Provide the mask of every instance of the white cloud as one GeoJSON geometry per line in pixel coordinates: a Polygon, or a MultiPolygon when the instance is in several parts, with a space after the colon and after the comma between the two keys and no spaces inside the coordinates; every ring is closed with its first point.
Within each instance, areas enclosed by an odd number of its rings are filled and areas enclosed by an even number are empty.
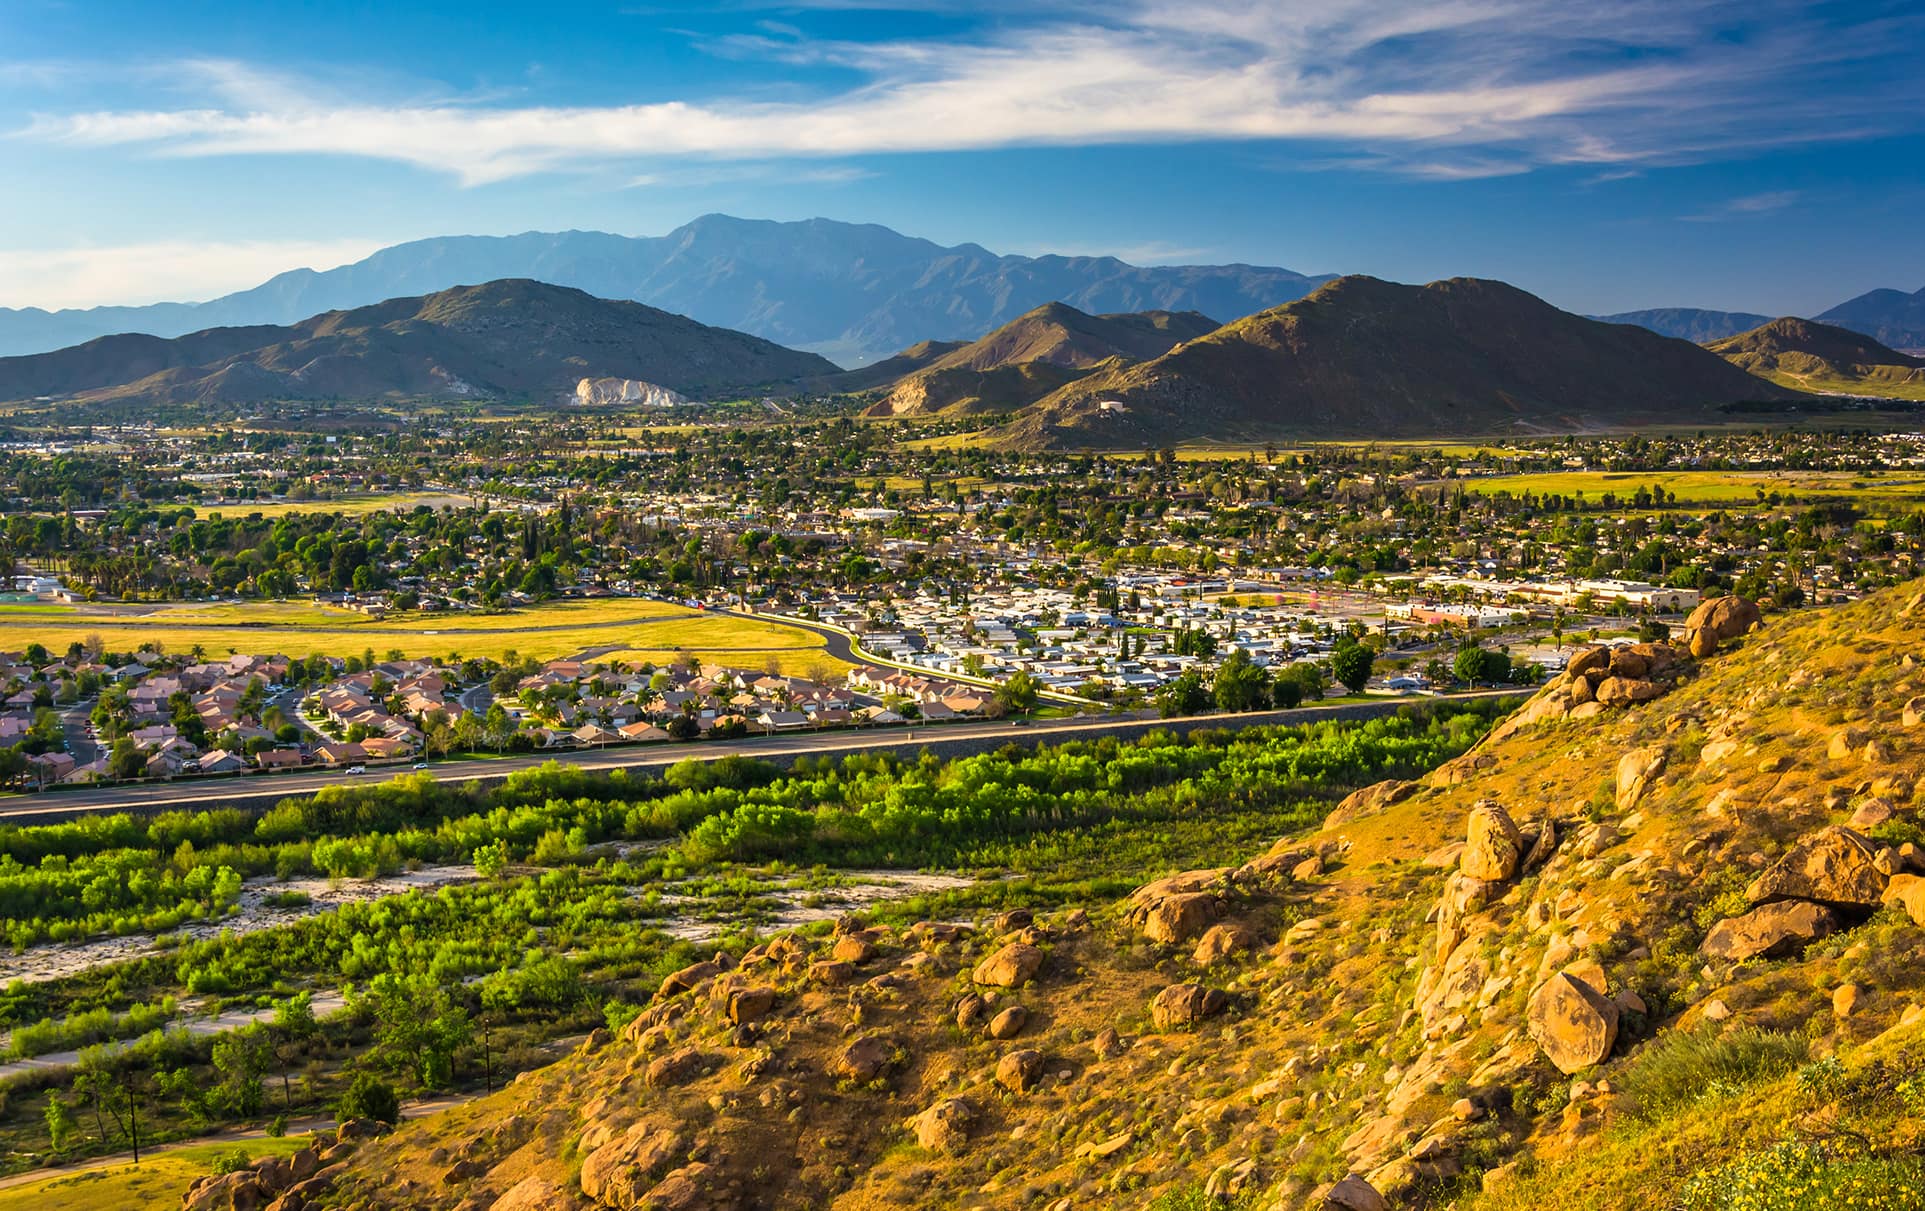
{"type": "Polygon", "coordinates": [[[1687,222],[1713,222],[1771,213],[1789,207],[1799,200],[1801,193],[1795,189],[1765,192],[1732,198],[1704,212],[1682,216],[1687,222]]]}
{"type": "Polygon", "coordinates": [[[258,285],[269,276],[297,267],[324,270],[361,259],[384,245],[381,241],[346,239],[315,242],[216,242],[170,241],[112,246],[51,249],[0,249],[0,306],[58,308],[209,298],[258,285]]]}
{"type": "Polygon", "coordinates": [[[779,23],[707,44],[712,53],[860,73],[861,84],[801,101],[690,97],[621,106],[517,107],[495,98],[408,98],[375,104],[236,64],[197,62],[182,67],[203,77],[202,98],[189,108],[119,109],[36,117],[25,136],[83,146],[145,147],[163,155],[336,154],[399,160],[480,184],[538,172],[665,157],[764,159],[1042,146],[1222,140],[1328,140],[1405,163],[1415,176],[1481,177],[1547,163],[1612,164],[1652,162],[1862,131],[1906,110],[1886,104],[1875,119],[1840,121],[1864,89],[1919,93],[1915,74],[1849,73],[1842,68],[1889,53],[1895,44],[1813,24],[1786,0],[1757,9],[1751,37],[1710,37],[1741,10],[1717,0],[1603,0],[1578,8],[1551,0],[1327,0],[1317,4],[1254,0],[1136,0],[1131,5],[1039,7],[1040,18],[996,20],[971,37],[873,42],[817,40],[779,23]],[[1806,98],[1784,98],[1790,82],[1807,88],[1806,98]],[[1763,100],[1774,102],[1769,122],[1758,119],[1763,100]]]}

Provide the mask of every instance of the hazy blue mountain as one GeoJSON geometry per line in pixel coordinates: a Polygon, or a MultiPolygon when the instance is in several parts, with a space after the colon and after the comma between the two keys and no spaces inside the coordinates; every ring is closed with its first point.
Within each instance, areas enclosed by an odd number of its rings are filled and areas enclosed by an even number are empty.
{"type": "Polygon", "coordinates": [[[1873,337],[1886,346],[1903,350],[1925,350],[1925,287],[1911,294],[1892,289],[1873,290],[1819,314],[1815,319],[1873,337]]]}
{"type": "Polygon", "coordinates": [[[0,309],[0,356],[44,352],[111,334],[134,332],[170,337],[215,327],[291,324],[314,314],[509,277],[573,287],[599,297],[634,301],[828,356],[845,365],[861,364],[924,340],[972,340],[1045,302],[1062,301],[1088,313],[1193,310],[1225,322],[1300,298],[1330,278],[1249,265],[1137,267],[1111,257],[1000,256],[971,243],[949,248],[878,226],[819,219],[782,223],[709,214],[661,237],[632,238],[595,232],[526,233],[507,237],[442,237],[395,245],[354,264],[323,272],[301,269],[278,275],[259,287],[202,303],[57,311],[0,309]]]}
{"type": "Polygon", "coordinates": [[[1687,308],[1660,308],[1589,317],[1605,322],[1637,325],[1663,335],[1701,343],[1727,338],[1753,329],[1769,321],[1772,317],[1758,314],[1687,308]]]}

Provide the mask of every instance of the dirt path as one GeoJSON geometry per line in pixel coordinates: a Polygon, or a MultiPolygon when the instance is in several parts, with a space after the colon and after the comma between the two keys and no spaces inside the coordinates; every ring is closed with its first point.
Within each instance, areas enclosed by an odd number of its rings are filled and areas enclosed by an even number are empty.
{"type": "MultiPolygon", "coordinates": [[[[122,1152],[59,1166],[29,1170],[0,1178],[0,1190],[73,1176],[132,1163],[132,1152],[122,1152]]],[[[176,1141],[143,1148],[141,1154],[143,1160],[184,1149],[223,1143],[266,1138],[265,1128],[226,1131],[196,1138],[176,1141]]],[[[403,1121],[419,1119],[467,1102],[484,1095],[465,1093],[402,1102],[403,1121]]],[[[314,1116],[287,1122],[285,1135],[292,1136],[333,1127],[335,1120],[330,1116],[314,1116]]]]}

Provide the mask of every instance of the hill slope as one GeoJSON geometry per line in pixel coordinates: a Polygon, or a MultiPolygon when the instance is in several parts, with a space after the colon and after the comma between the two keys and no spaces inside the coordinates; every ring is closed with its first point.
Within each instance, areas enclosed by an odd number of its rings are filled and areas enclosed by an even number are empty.
{"type": "Polygon", "coordinates": [[[999,431],[998,442],[1013,447],[1095,446],[1117,448],[1190,439],[1379,438],[1530,432],[1574,432],[1631,424],[1700,422],[1717,406],[1748,400],[1796,398],[1794,393],[1747,376],[1697,346],[1627,325],[1605,324],[1571,315],[1505,283],[1455,278],[1420,287],[1347,276],[1296,302],[1238,321],[1149,362],[1091,375],[1047,397],[999,431]]]}
{"type": "Polygon", "coordinates": [[[1203,1206],[1205,1189],[1258,1209],[1440,1206],[1486,1211],[1574,1205],[1613,1211],[1676,1205],[1687,1181],[1769,1162],[1778,1141],[1802,1141],[1799,1184],[1814,1201],[1690,1202],[1703,1207],[1917,1206],[1844,1193],[1917,1190],[1918,1085],[1925,1072],[1925,878],[1925,855],[1895,846],[1920,834],[1925,761],[1925,675],[1908,663],[1925,610],[1920,581],[1854,605],[1755,624],[1747,602],[1707,606],[1699,634],[1722,637],[1697,661],[1666,645],[1587,652],[1478,748],[1414,782],[1381,784],[1351,795],[1310,833],[1146,885],[1125,900],[898,929],[845,919],[833,935],[789,935],[675,975],[618,1037],[599,1030],[573,1055],[490,1097],[361,1147],[304,1206],[618,1208],[1203,1206]]]}
{"type": "Polygon", "coordinates": [[[1821,313],[1815,319],[1869,335],[1885,345],[1898,349],[1925,351],[1925,287],[1911,294],[1891,289],[1873,290],[1821,313]]]}
{"type": "Polygon", "coordinates": [[[899,382],[889,396],[871,409],[874,415],[922,415],[953,409],[968,411],[1007,411],[1030,404],[1089,370],[1113,361],[1116,366],[1163,355],[1180,343],[1214,330],[1219,325],[1200,313],[1156,311],[1092,316],[1062,303],[1048,303],[1034,309],[976,341],[954,349],[899,382]]]}
{"type": "Polygon", "coordinates": [[[1646,328],[1663,335],[1702,344],[1741,333],[1768,321],[1771,317],[1755,313],[1729,312],[1690,308],[1659,308],[1588,317],[1607,323],[1632,324],[1646,328]]]}
{"type": "Polygon", "coordinates": [[[278,399],[434,397],[552,399],[568,394],[584,376],[647,380],[689,395],[724,393],[836,370],[828,361],[745,334],[719,329],[635,303],[597,299],[580,291],[529,281],[505,280],[315,316],[296,325],[215,329],[170,340],[133,335],[107,337],[58,352],[0,360],[0,399],[73,398],[95,401],[214,402],[242,403],[278,399]]]}
{"type": "Polygon", "coordinates": [[[1875,395],[1925,400],[1925,359],[1902,354],[1854,331],[1817,322],[1787,317],[1772,321],[1739,335],[1709,344],[1707,348],[1745,370],[1779,384],[1801,390],[1875,395]]]}
{"type": "Polygon", "coordinates": [[[204,303],[59,311],[0,309],[0,355],[42,352],[114,333],[138,332],[170,337],[215,326],[291,324],[319,312],[361,307],[391,297],[427,294],[465,283],[521,277],[577,288],[601,298],[628,299],[826,355],[847,366],[865,363],[920,340],[971,340],[1044,302],[1061,301],[1090,312],[1194,309],[1216,316],[1238,317],[1299,297],[1329,278],[1248,265],[1138,267],[1110,257],[1003,256],[969,243],[949,248],[878,226],[817,219],[782,223],[707,215],[661,237],[633,238],[596,232],[525,233],[506,237],[445,237],[397,245],[335,270],[286,272],[255,288],[204,303]]]}

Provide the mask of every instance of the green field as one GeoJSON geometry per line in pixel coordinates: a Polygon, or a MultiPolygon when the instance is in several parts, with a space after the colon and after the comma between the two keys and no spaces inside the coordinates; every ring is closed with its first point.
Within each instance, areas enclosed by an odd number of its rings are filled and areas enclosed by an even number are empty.
{"type": "Polygon", "coordinates": [[[390,510],[410,511],[424,504],[435,509],[468,507],[474,503],[473,497],[458,494],[418,493],[378,494],[321,500],[256,502],[246,501],[195,506],[197,514],[204,516],[217,514],[234,519],[257,513],[270,519],[292,513],[336,513],[355,517],[390,510]]]}
{"type": "Polygon", "coordinates": [[[1800,500],[1849,499],[1895,503],[1925,502],[1925,476],[1856,475],[1842,472],[1803,472],[1687,471],[1681,472],[1557,472],[1470,478],[1459,481],[1438,481],[1447,484],[1461,483],[1467,491],[1488,495],[1503,492],[1579,496],[1594,504],[1609,492],[1627,505],[1640,487],[1661,486],[1681,503],[1714,504],[1756,503],[1759,492],[1800,500]]]}
{"type": "Polygon", "coordinates": [[[126,1162],[104,1164],[78,1172],[28,1181],[0,1189],[0,1211],[124,1211],[134,1208],[177,1206],[184,1191],[197,1178],[212,1171],[216,1157],[240,1148],[253,1158],[271,1153],[287,1156],[307,1143],[306,1137],[259,1138],[190,1145],[144,1156],[138,1167],[126,1162]]]}
{"type": "Polygon", "coordinates": [[[108,651],[129,651],[154,642],[167,652],[187,652],[198,646],[211,657],[237,652],[296,655],[400,651],[406,656],[503,658],[508,652],[544,660],[596,649],[615,648],[635,653],[625,658],[665,663],[680,651],[694,652],[707,664],[762,668],[772,659],[782,660],[785,670],[825,657],[823,639],[813,632],[769,620],[697,612],[669,603],[636,599],[599,599],[545,604],[504,612],[376,619],[350,611],[304,603],[270,602],[239,605],[126,607],[80,606],[52,615],[39,606],[0,606],[0,649],[16,650],[37,641],[55,652],[97,636],[108,651]]]}

